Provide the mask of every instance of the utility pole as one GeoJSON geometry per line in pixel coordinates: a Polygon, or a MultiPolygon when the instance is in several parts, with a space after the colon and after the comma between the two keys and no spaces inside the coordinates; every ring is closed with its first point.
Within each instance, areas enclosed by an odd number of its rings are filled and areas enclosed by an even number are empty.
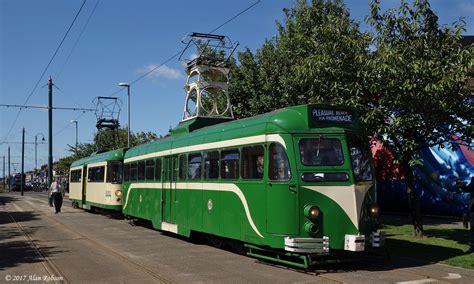
{"type": "Polygon", "coordinates": [[[35,166],[34,171],[35,169],[35,173],[36,175],[37,165],[37,137],[35,134],[35,166]]]}
{"type": "MultiPolygon", "coordinates": [[[[53,84],[51,76],[50,77],[48,81],[48,175],[47,188],[49,189],[51,185],[52,181],[53,167],[53,156],[52,151],[53,147],[52,142],[53,137],[52,132],[52,88],[53,84]]],[[[48,195],[48,202],[51,207],[52,204],[51,197],[50,199],[48,195]]]]}
{"type": "Polygon", "coordinates": [[[10,147],[8,147],[8,187],[9,193],[11,189],[10,190],[11,184],[11,180],[10,165],[10,147]]]}
{"type": "Polygon", "coordinates": [[[22,150],[21,167],[21,175],[20,182],[21,196],[25,195],[24,194],[24,153],[25,143],[24,145],[25,137],[25,129],[23,126],[22,137],[22,150]]]}
{"type": "Polygon", "coordinates": [[[5,156],[3,156],[3,185],[7,184],[6,183],[5,176],[5,156]]]}

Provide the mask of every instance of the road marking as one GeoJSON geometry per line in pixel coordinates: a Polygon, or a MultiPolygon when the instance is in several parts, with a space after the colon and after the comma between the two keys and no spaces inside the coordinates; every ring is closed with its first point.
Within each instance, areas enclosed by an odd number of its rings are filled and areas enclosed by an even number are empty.
{"type": "Polygon", "coordinates": [[[442,277],[445,279],[458,279],[462,277],[460,274],[454,273],[448,273],[448,276],[446,277],[442,277]]]}
{"type": "Polygon", "coordinates": [[[437,280],[428,278],[424,279],[416,280],[409,281],[397,282],[397,284],[417,284],[422,283],[437,282],[437,280]]]}

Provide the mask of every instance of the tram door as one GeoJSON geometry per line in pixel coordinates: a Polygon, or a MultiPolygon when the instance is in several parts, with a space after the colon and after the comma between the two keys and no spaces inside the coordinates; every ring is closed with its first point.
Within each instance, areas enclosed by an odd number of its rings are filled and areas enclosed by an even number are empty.
{"type": "Polygon", "coordinates": [[[166,171],[164,180],[163,185],[164,196],[163,203],[163,210],[162,215],[165,222],[170,223],[176,223],[176,206],[175,202],[176,198],[176,186],[178,170],[178,156],[165,157],[165,167],[166,171]]]}
{"type": "Polygon", "coordinates": [[[85,203],[86,205],[86,199],[87,183],[88,175],[87,166],[85,166],[83,167],[82,188],[82,201],[83,207],[85,203]]]}

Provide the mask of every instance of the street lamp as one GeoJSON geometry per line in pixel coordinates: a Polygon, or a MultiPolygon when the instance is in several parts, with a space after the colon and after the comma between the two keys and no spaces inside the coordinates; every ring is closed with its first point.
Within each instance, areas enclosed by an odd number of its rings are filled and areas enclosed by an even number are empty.
{"type": "Polygon", "coordinates": [[[37,133],[35,136],[35,172],[37,168],[37,139],[40,134],[42,136],[42,140],[43,142],[45,141],[44,134],[42,133],[37,133]]]}
{"type": "Polygon", "coordinates": [[[128,83],[119,83],[118,85],[122,87],[126,87],[127,88],[128,102],[128,148],[130,148],[130,135],[131,131],[130,118],[130,84],[128,83]]]}
{"type": "Polygon", "coordinates": [[[74,123],[75,123],[76,131],[76,137],[75,148],[75,152],[77,155],[78,139],[78,121],[76,120],[72,120],[69,122],[74,123]]]}

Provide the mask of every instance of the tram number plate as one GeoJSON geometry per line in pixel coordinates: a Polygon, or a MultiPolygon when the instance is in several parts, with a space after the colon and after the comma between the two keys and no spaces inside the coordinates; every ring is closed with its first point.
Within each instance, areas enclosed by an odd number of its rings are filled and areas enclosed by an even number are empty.
{"type": "Polygon", "coordinates": [[[311,109],[311,116],[312,120],[316,122],[337,123],[353,123],[353,112],[348,110],[342,110],[322,108],[315,107],[311,109]]]}

